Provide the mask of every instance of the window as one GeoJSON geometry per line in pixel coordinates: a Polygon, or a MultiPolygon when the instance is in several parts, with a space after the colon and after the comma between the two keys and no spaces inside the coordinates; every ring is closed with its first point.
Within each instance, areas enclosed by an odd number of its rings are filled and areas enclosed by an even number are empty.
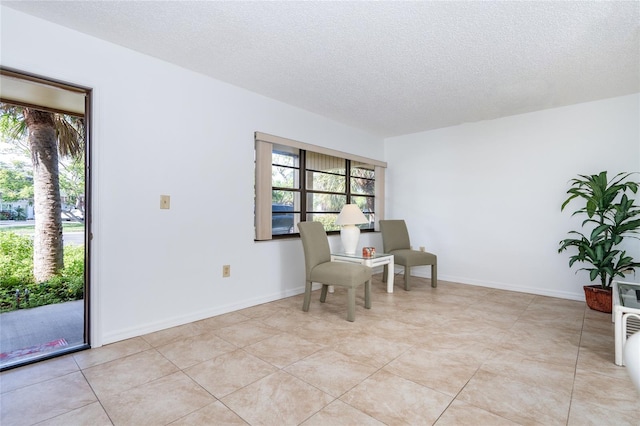
{"type": "Polygon", "coordinates": [[[327,231],[336,231],[340,229],[335,223],[336,218],[343,206],[347,203],[357,204],[370,222],[360,225],[362,230],[375,230],[375,220],[383,217],[384,179],[384,170],[386,163],[257,132],[256,137],[256,240],[265,240],[297,233],[297,224],[301,221],[317,221],[322,223],[327,231]]]}

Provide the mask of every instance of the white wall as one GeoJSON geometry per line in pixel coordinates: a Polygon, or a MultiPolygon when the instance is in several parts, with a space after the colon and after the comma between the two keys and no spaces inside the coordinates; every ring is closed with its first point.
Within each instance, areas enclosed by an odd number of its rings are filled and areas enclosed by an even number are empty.
{"type": "MultiPolygon", "coordinates": [[[[438,255],[439,279],[580,300],[584,300],[582,286],[590,283],[586,273],[568,269],[568,253],[557,254],[558,243],[569,230],[579,228],[580,221],[570,217],[575,204],[561,214],[560,209],[571,179],[578,174],[594,174],[604,170],[614,173],[622,171],[640,171],[640,95],[628,96],[453,127],[388,139],[385,143],[385,158],[388,163],[387,182],[387,218],[406,218],[413,246],[424,246],[438,255]]],[[[634,241],[627,245],[630,251],[640,260],[640,242],[634,241]]],[[[415,269],[417,275],[430,276],[428,267],[415,269]]]]}
{"type": "MultiPolygon", "coordinates": [[[[380,160],[384,159],[382,139],[304,111],[131,51],[1,6],[1,65],[93,88],[93,167],[92,344],[99,345],[303,292],[303,257],[300,240],[253,243],[253,131],[261,131],[380,160]],[[159,210],[159,194],[171,195],[171,210],[159,210]],[[231,277],[222,279],[222,264],[231,264],[231,277]]],[[[369,236],[360,242],[369,245],[369,236]]]]}

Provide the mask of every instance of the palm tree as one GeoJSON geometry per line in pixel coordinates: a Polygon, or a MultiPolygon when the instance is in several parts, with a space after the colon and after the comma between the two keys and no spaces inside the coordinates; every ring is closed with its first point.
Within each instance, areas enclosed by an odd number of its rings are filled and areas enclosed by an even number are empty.
{"type": "Polygon", "coordinates": [[[34,276],[37,282],[46,281],[63,269],[63,249],[60,188],[58,162],[59,155],[76,157],[84,154],[84,123],[82,118],[30,108],[1,103],[0,107],[4,124],[8,123],[7,132],[12,139],[18,140],[26,135],[31,156],[33,171],[35,224],[34,247],[34,276]]]}

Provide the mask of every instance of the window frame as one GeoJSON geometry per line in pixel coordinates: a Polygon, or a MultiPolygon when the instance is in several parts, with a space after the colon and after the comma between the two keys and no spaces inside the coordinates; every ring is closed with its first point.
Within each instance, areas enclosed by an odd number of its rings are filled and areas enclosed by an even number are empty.
{"type": "MultiPolygon", "coordinates": [[[[287,238],[299,238],[299,232],[272,235],[272,190],[282,190],[298,192],[300,201],[300,211],[295,210],[294,214],[300,214],[300,221],[304,221],[308,212],[307,206],[307,194],[324,193],[326,191],[311,190],[306,187],[307,171],[313,171],[306,168],[306,153],[309,152],[336,157],[345,161],[345,192],[339,194],[344,194],[347,198],[347,202],[351,202],[352,197],[372,197],[374,201],[374,213],[375,217],[373,229],[363,229],[362,232],[373,232],[379,230],[378,221],[384,218],[384,187],[386,162],[372,159],[327,148],[259,132],[254,132],[255,150],[255,241],[260,241],[287,238]],[[299,166],[298,164],[299,186],[295,189],[280,187],[272,187],[272,164],[274,146],[282,146],[298,150],[299,166]],[[374,195],[370,195],[354,193],[351,188],[352,170],[352,162],[363,163],[374,167],[374,195]]],[[[339,232],[329,230],[329,234],[339,232]]]]}

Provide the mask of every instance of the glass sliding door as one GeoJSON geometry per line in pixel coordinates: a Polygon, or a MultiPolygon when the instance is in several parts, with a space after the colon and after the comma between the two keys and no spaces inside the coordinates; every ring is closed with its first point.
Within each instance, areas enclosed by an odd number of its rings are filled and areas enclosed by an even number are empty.
{"type": "Polygon", "coordinates": [[[89,162],[90,158],[91,89],[4,68],[0,68],[0,341],[0,370],[7,369],[89,347],[89,263],[91,214],[89,162]]]}

